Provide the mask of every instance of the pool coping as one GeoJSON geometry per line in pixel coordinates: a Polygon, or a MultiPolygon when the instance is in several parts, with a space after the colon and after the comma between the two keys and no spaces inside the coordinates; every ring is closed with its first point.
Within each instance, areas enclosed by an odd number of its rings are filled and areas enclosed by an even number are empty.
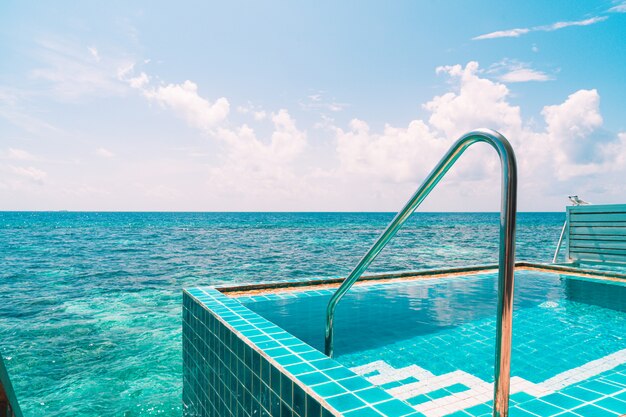
{"type": "MultiPolygon", "coordinates": [[[[324,278],[312,278],[237,284],[224,284],[211,286],[222,293],[232,297],[270,293],[278,291],[303,291],[315,289],[321,289],[336,288],[344,281],[345,277],[326,277],[324,278]]],[[[410,281],[427,278],[431,279],[440,277],[461,276],[476,273],[484,273],[495,272],[499,269],[497,264],[482,264],[469,266],[393,272],[364,275],[354,285],[365,285],[375,283],[410,281]]],[[[609,271],[578,267],[573,264],[554,264],[519,261],[515,263],[515,270],[531,270],[547,272],[556,272],[593,279],[623,282],[626,278],[626,273],[613,272],[609,271]]]]}

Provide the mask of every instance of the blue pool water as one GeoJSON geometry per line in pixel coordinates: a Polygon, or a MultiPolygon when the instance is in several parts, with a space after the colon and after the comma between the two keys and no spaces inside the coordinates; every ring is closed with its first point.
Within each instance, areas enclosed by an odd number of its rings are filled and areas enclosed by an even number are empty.
{"type": "MultiPolygon", "coordinates": [[[[0,348],[26,416],[181,416],[181,288],[228,282],[250,282],[311,277],[346,275],[394,215],[387,213],[63,213],[24,213],[0,212],[0,348]]],[[[492,262],[497,260],[498,213],[417,213],[372,267],[371,271],[406,270],[492,262]]],[[[518,260],[550,261],[564,217],[564,213],[519,213],[518,260]]]]}
{"type": "MultiPolygon", "coordinates": [[[[351,368],[381,359],[396,368],[416,364],[437,375],[462,370],[487,381],[493,381],[494,349],[497,289],[497,274],[476,275],[354,287],[339,304],[335,320],[335,350],[337,359],[351,368]]],[[[555,375],[626,348],[626,283],[614,284],[534,271],[517,271],[514,307],[514,333],[512,374],[537,383],[555,375]]],[[[314,293],[299,292],[297,297],[262,299],[255,297],[241,299],[246,306],[306,342],[323,351],[325,309],[332,290],[322,290],[314,293]]]]}
{"type": "MultiPolygon", "coordinates": [[[[492,273],[467,276],[424,279],[418,281],[356,286],[339,303],[335,320],[335,355],[339,362],[366,376],[373,376],[372,380],[428,416],[442,416],[469,409],[474,411],[464,415],[491,415],[490,407],[483,405],[491,399],[493,377],[496,322],[497,275],[492,273]],[[481,399],[465,406],[461,405],[458,393],[481,399]],[[444,406],[451,407],[449,412],[441,412],[444,406]],[[440,406],[434,411],[430,404],[440,406]],[[419,371],[410,371],[417,365],[419,371]]],[[[626,398],[626,282],[614,283],[534,271],[517,271],[513,321],[514,329],[511,372],[513,399],[525,396],[519,416],[554,416],[578,405],[581,416],[614,416],[626,413],[626,402],[613,397],[607,398],[592,385],[605,386],[626,398]],[[599,409],[592,403],[584,405],[595,393],[601,401],[611,402],[599,409]],[[605,372],[613,372],[616,379],[596,381],[605,372]],[[578,383],[587,388],[577,393],[578,383]],[[585,412],[581,405],[594,408],[585,412]]],[[[323,352],[325,309],[333,290],[317,290],[238,298],[249,308],[323,352]]]]}

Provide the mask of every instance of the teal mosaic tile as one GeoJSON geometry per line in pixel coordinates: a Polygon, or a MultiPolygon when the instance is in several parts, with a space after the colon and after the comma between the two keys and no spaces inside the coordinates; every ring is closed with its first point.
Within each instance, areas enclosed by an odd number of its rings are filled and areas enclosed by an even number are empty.
{"type": "Polygon", "coordinates": [[[461,384],[458,383],[446,388],[446,390],[450,393],[456,393],[463,392],[468,390],[468,387],[462,384],[461,384]]]}
{"type": "Polygon", "coordinates": [[[299,376],[303,374],[309,373],[315,370],[315,368],[309,364],[305,362],[301,362],[299,363],[287,366],[285,368],[289,373],[295,376],[299,376]]]}
{"type": "Polygon", "coordinates": [[[379,417],[383,416],[379,412],[372,408],[368,407],[364,407],[357,410],[356,410],[343,414],[347,417],[379,417]]]}
{"type": "Polygon", "coordinates": [[[326,382],[328,383],[323,383],[319,385],[312,386],[313,391],[317,393],[321,396],[325,398],[331,397],[342,394],[347,392],[347,390],[335,382],[326,382]]]}
{"type": "Polygon", "coordinates": [[[375,404],[386,401],[392,399],[392,396],[384,391],[376,388],[369,388],[363,389],[355,392],[355,395],[369,404],[375,404]]]}
{"type": "MultiPolygon", "coordinates": [[[[561,393],[556,393],[541,397],[541,400],[545,402],[566,410],[569,410],[581,405],[584,404],[584,401],[561,393]]],[[[521,407],[524,407],[523,403],[521,407]]]]}
{"type": "Polygon", "coordinates": [[[307,417],[327,417],[333,415],[357,415],[355,409],[378,416],[389,417],[399,415],[397,411],[409,406],[388,394],[268,321],[252,312],[236,300],[225,296],[213,288],[186,290],[183,299],[183,400],[186,417],[250,417],[254,416],[307,417]],[[391,414],[372,407],[382,403],[391,414]]]}
{"type": "Polygon", "coordinates": [[[327,399],[328,403],[341,413],[344,413],[353,410],[366,406],[365,402],[352,393],[346,391],[346,393],[336,396],[327,399]]]}
{"type": "Polygon", "coordinates": [[[619,393],[614,396],[614,398],[618,399],[622,401],[626,402],[626,391],[619,393]]]}
{"type": "Polygon", "coordinates": [[[480,416],[486,413],[491,413],[491,407],[490,407],[485,404],[481,404],[476,406],[475,406],[465,410],[468,413],[473,416],[480,416]]]}
{"type": "Polygon", "coordinates": [[[620,400],[612,397],[608,397],[595,402],[594,405],[595,405],[608,410],[616,413],[620,415],[622,414],[626,414],[626,402],[620,400]]]}
{"type": "MultiPolygon", "coordinates": [[[[528,411],[520,408],[518,406],[514,406],[509,408],[509,416],[512,417],[542,417],[528,411]]],[[[484,413],[481,415],[486,416],[491,416],[491,412],[487,413],[484,413]]]]}
{"type": "Polygon", "coordinates": [[[320,372],[310,372],[312,373],[305,374],[298,377],[299,380],[308,386],[313,386],[325,383],[331,381],[327,376],[320,372]]]}
{"type": "Polygon", "coordinates": [[[583,401],[584,402],[589,402],[601,398],[603,395],[599,393],[581,388],[577,386],[573,386],[565,389],[561,391],[561,393],[575,398],[583,401]]]}
{"type": "Polygon", "coordinates": [[[412,405],[416,405],[431,401],[431,398],[425,394],[421,394],[414,397],[410,398],[407,402],[412,405]]]}
{"type": "Polygon", "coordinates": [[[337,362],[330,359],[324,355],[324,358],[319,360],[315,360],[310,362],[316,369],[320,370],[325,371],[333,369],[340,367],[340,366],[337,362]]]}
{"type": "Polygon", "coordinates": [[[359,376],[356,376],[344,379],[339,381],[339,384],[345,388],[349,391],[355,391],[371,387],[371,383],[359,376]]]}
{"type": "Polygon", "coordinates": [[[587,417],[612,417],[619,416],[620,414],[613,412],[597,406],[593,404],[589,404],[582,407],[574,409],[574,412],[582,416],[587,417]]]}
{"type": "Polygon", "coordinates": [[[541,416],[552,416],[561,413],[566,410],[564,409],[543,401],[541,400],[531,400],[519,405],[519,408],[541,416]]]}
{"type": "Polygon", "coordinates": [[[407,404],[400,402],[391,400],[380,403],[374,405],[373,407],[378,411],[384,415],[390,417],[398,417],[411,415],[412,416],[422,416],[418,413],[412,408],[407,404]]]}
{"type": "Polygon", "coordinates": [[[509,399],[510,405],[520,404],[525,402],[528,401],[535,399],[535,397],[523,392],[519,392],[521,393],[515,393],[511,395],[509,399]]]}
{"type": "Polygon", "coordinates": [[[582,388],[605,395],[609,395],[614,393],[623,389],[623,387],[603,382],[598,380],[594,380],[584,384],[578,385],[582,388]]]}

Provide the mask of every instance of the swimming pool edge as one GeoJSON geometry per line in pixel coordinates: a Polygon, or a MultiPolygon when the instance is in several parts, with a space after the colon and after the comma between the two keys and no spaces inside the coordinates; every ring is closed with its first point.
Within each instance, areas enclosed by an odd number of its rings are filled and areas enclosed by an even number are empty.
{"type": "MultiPolygon", "coordinates": [[[[212,287],[223,293],[232,296],[238,296],[244,294],[294,290],[302,291],[311,289],[328,288],[338,287],[346,277],[329,277],[315,278],[234,284],[220,284],[212,287]]],[[[470,266],[430,269],[363,275],[355,285],[366,285],[370,283],[376,283],[391,282],[403,280],[415,280],[427,278],[434,278],[467,275],[477,273],[497,272],[498,264],[481,264],[470,266]]],[[[577,267],[572,264],[554,264],[523,261],[516,261],[515,266],[516,270],[534,270],[542,272],[555,272],[570,275],[602,280],[608,280],[618,282],[626,282],[626,273],[577,267]]]]}
{"type": "Polygon", "coordinates": [[[383,390],[252,311],[236,300],[223,294],[215,287],[186,288],[183,293],[183,403],[186,416],[230,415],[235,416],[272,415],[303,417],[352,416],[417,417],[422,415],[404,402],[393,397],[383,390]]]}

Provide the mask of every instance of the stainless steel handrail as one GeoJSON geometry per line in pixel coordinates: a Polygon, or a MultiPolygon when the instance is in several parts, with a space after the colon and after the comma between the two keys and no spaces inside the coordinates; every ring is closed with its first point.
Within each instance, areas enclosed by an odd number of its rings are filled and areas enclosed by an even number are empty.
{"type": "Polygon", "coordinates": [[[490,144],[498,153],[502,167],[502,180],[499,261],[496,354],[494,376],[494,404],[493,417],[508,417],[512,328],[515,249],[516,200],[517,194],[517,168],[514,152],[508,140],[498,132],[488,129],[480,129],[468,133],[460,138],[450,149],[428,176],[415,193],[349,275],[330,299],[327,308],[325,336],[325,351],[328,356],[333,357],[334,330],[333,326],[335,311],[338,302],[359,278],[381,251],[467,148],[478,141],[490,144]]]}
{"type": "Polygon", "coordinates": [[[562,244],[567,225],[567,219],[563,224],[562,228],[558,242],[552,263],[556,263],[557,261],[558,255],[560,251],[562,244]]]}

